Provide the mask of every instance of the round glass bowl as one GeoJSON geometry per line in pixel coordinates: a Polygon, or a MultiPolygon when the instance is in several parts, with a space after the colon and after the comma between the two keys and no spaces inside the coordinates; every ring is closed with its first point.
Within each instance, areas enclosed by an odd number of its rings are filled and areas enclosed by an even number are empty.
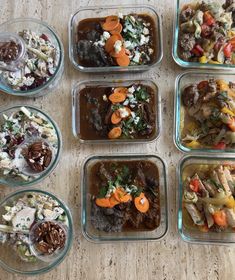
{"type": "MultiPolygon", "coordinates": [[[[65,222],[66,226],[66,241],[64,246],[59,255],[54,258],[52,257],[46,260],[41,260],[43,259],[37,257],[32,260],[34,261],[25,261],[19,257],[17,249],[13,248],[13,245],[7,241],[4,243],[2,243],[2,233],[0,229],[0,265],[5,269],[11,272],[21,274],[32,275],[36,275],[47,272],[53,269],[64,260],[70,249],[72,244],[73,236],[73,223],[71,213],[65,203],[52,194],[48,192],[37,189],[28,188],[12,193],[0,202],[0,225],[3,221],[2,215],[7,213],[6,208],[10,206],[17,200],[22,199],[26,195],[32,196],[32,194],[40,195],[44,196],[48,196],[58,204],[58,206],[62,208],[66,217],[67,217],[65,222]]],[[[29,233],[27,233],[26,238],[29,238],[29,233]]]]}
{"type": "MultiPolygon", "coordinates": [[[[44,179],[54,170],[58,163],[60,158],[62,146],[62,138],[60,130],[57,125],[51,117],[44,112],[37,108],[32,106],[17,105],[17,106],[10,107],[2,109],[2,111],[0,107],[0,126],[5,122],[4,115],[8,117],[14,113],[20,111],[20,108],[24,107],[31,112],[40,117],[49,123],[53,128],[57,139],[55,147],[52,153],[52,158],[50,164],[46,167],[44,171],[32,174],[24,174],[27,175],[32,175],[34,176],[29,176],[29,180],[25,180],[23,177],[17,176],[12,176],[6,175],[2,172],[0,172],[0,184],[12,187],[25,186],[30,186],[36,184],[44,179]]],[[[31,138],[23,141],[17,148],[24,146],[31,143],[31,138]]],[[[47,140],[43,138],[40,138],[41,141],[47,140]]],[[[35,142],[37,142],[39,138],[35,138],[35,142]]],[[[1,127],[0,132],[1,134],[1,127]]],[[[0,151],[1,153],[1,148],[0,151]]]]}
{"type": "Polygon", "coordinates": [[[2,77],[0,80],[0,90],[12,95],[21,96],[32,97],[36,97],[44,95],[56,87],[58,83],[62,76],[64,67],[64,52],[63,45],[60,39],[54,29],[43,22],[39,20],[31,18],[16,18],[18,19],[13,19],[6,22],[0,25],[0,32],[7,32],[19,34],[17,33],[23,30],[30,30],[37,33],[44,34],[50,39],[51,43],[55,46],[59,53],[58,65],[56,69],[54,74],[44,84],[33,89],[27,90],[15,90],[9,85],[7,83],[2,77]]]}

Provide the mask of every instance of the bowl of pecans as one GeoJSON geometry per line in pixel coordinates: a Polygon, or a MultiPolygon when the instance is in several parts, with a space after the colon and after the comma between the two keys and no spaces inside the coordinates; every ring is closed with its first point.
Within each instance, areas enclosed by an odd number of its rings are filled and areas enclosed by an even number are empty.
{"type": "Polygon", "coordinates": [[[35,107],[18,105],[0,110],[0,182],[1,184],[14,187],[19,186],[27,186],[32,185],[40,181],[49,175],[54,169],[59,161],[62,144],[61,134],[59,129],[55,122],[45,113],[35,107]]]}

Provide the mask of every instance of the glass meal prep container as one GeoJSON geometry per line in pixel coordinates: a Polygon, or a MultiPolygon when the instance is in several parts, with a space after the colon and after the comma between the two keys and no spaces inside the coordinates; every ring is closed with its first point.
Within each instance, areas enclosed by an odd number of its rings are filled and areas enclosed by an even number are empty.
{"type": "Polygon", "coordinates": [[[235,112],[234,104],[235,92],[233,87],[234,75],[232,72],[227,73],[198,71],[188,71],[178,76],[175,83],[175,113],[174,136],[174,141],[177,148],[184,152],[192,152],[196,153],[201,152],[205,152],[214,153],[219,151],[225,153],[230,152],[234,152],[234,143],[235,127],[233,127],[235,112]]]}
{"type": "MultiPolygon", "coordinates": [[[[56,87],[63,74],[64,64],[64,52],[61,40],[54,29],[46,23],[36,19],[30,18],[17,18],[8,21],[0,25],[0,32],[5,34],[6,43],[9,44],[7,35],[12,36],[12,34],[18,35],[21,39],[22,46],[25,50],[25,55],[21,61],[13,66],[18,66],[12,71],[4,70],[0,71],[0,90],[12,95],[30,97],[38,97],[46,94],[56,87]]],[[[0,44],[0,59],[1,57],[1,50],[4,46],[0,44]]],[[[4,56],[2,61],[0,61],[0,65],[4,64],[4,56]]],[[[16,50],[11,47],[13,54],[16,50]]]]}
{"type": "MultiPolygon", "coordinates": [[[[91,72],[96,73],[100,72],[107,73],[111,72],[138,71],[144,71],[149,69],[160,62],[163,56],[162,43],[162,31],[161,20],[157,12],[153,7],[145,5],[123,5],[121,6],[88,7],[80,9],[72,15],[69,24],[69,54],[70,60],[75,68],[84,72],[91,72]],[[151,27],[154,41],[153,46],[154,49],[148,50],[149,56],[144,52],[148,63],[146,64],[138,65],[139,59],[143,54],[137,51],[134,53],[135,59],[135,65],[127,66],[129,64],[118,63],[122,66],[94,66],[96,67],[87,66],[83,63],[79,62],[77,46],[78,46],[78,25],[82,23],[84,20],[93,19],[100,25],[100,21],[104,21],[106,17],[112,18],[112,20],[118,17],[122,20],[122,16],[131,15],[136,14],[150,19],[154,27],[151,27]]],[[[88,51],[89,54],[93,54],[102,52],[101,56],[103,61],[104,58],[111,49],[107,48],[104,53],[103,48],[105,44],[110,37],[117,36],[113,31],[104,31],[99,41],[95,42],[96,46],[92,46],[97,49],[88,51]],[[99,46],[100,50],[97,50],[99,46]]],[[[126,56],[132,57],[131,51],[134,46],[132,40],[136,40],[136,38],[131,38],[125,45],[126,51],[123,44],[121,49],[125,50],[126,56]]],[[[143,34],[141,34],[141,45],[150,42],[149,36],[148,23],[143,30],[143,34]]],[[[129,22],[130,36],[134,35],[135,19],[132,17],[129,22]]],[[[119,33],[117,39],[116,37],[118,43],[113,47],[118,54],[119,49],[122,44],[122,38],[119,33]]],[[[88,46],[83,45],[82,44],[80,54],[82,50],[85,54],[88,46]]],[[[114,57],[118,62],[118,55],[111,55],[110,57],[114,57]]],[[[85,27],[87,33],[88,28],[88,22],[85,27]]],[[[93,30],[91,36],[96,36],[93,30]]],[[[122,26],[118,33],[123,31],[122,26]]],[[[102,29],[102,25],[96,30],[102,29]]],[[[98,61],[99,59],[94,58],[94,61],[98,61]]],[[[139,25],[137,28],[139,31],[139,25]]]]}
{"type": "Polygon", "coordinates": [[[84,161],[83,168],[83,174],[81,183],[82,199],[82,212],[81,221],[83,234],[87,240],[98,243],[120,241],[157,241],[164,237],[168,230],[168,222],[166,169],[164,161],[156,155],[122,154],[124,155],[98,155],[89,157],[84,161]]]}
{"type": "Polygon", "coordinates": [[[179,187],[178,192],[178,229],[181,236],[184,241],[188,242],[206,244],[235,244],[235,213],[234,209],[235,204],[234,195],[234,173],[235,161],[232,156],[221,156],[187,156],[182,159],[178,166],[178,183],[179,187]]]}
{"type": "Polygon", "coordinates": [[[0,108],[0,184],[12,187],[25,186],[30,186],[41,181],[48,176],[54,170],[58,163],[60,158],[62,146],[62,137],[59,129],[57,125],[49,115],[37,108],[32,106],[18,105],[6,108],[0,108]]]}
{"type": "Polygon", "coordinates": [[[161,125],[160,110],[160,93],[157,85],[151,80],[107,80],[103,81],[88,81],[80,82],[74,85],[72,91],[72,123],[74,136],[78,138],[81,143],[135,143],[150,142],[155,140],[159,137],[161,125]],[[116,102],[111,98],[116,95],[125,97],[120,102],[116,102]],[[119,137],[115,138],[110,134],[117,129],[120,129],[119,137]]]}
{"type": "Polygon", "coordinates": [[[73,238],[73,223],[70,211],[64,202],[51,193],[37,189],[26,188],[21,190],[11,193],[0,202],[0,265],[5,269],[13,273],[31,275],[36,275],[47,272],[53,269],[62,262],[68,253],[71,247],[73,238]]]}
{"type": "Polygon", "coordinates": [[[225,0],[221,1],[216,0],[212,1],[174,0],[175,12],[172,55],[176,63],[182,67],[187,68],[195,68],[219,70],[234,70],[235,66],[234,39],[235,39],[234,26],[234,10],[233,3],[227,2],[225,0]],[[200,5],[196,9],[195,8],[196,5],[200,5]]]}

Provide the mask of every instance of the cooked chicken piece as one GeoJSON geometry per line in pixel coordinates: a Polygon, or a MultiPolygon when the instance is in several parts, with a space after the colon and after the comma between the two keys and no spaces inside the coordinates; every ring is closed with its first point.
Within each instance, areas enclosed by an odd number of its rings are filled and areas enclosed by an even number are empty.
{"type": "Polygon", "coordinates": [[[228,225],[232,227],[235,227],[235,213],[234,209],[225,208],[225,210],[227,218],[228,225]]]}
{"type": "Polygon", "coordinates": [[[215,196],[217,192],[217,188],[216,187],[213,183],[208,180],[203,180],[203,183],[206,189],[209,193],[211,197],[214,197],[215,196]]]}
{"type": "Polygon", "coordinates": [[[227,180],[223,169],[223,166],[219,166],[217,169],[217,173],[220,181],[224,188],[226,195],[228,196],[232,195],[232,192],[231,191],[227,180]]]}
{"type": "Polygon", "coordinates": [[[202,197],[209,197],[209,194],[202,182],[197,173],[195,173],[195,175],[191,178],[193,179],[197,179],[199,182],[199,189],[202,195],[202,197]]]}
{"type": "Polygon", "coordinates": [[[204,225],[205,223],[202,215],[195,205],[196,204],[189,203],[185,203],[184,205],[186,209],[191,217],[193,221],[196,225],[204,225]]]}
{"type": "Polygon", "coordinates": [[[205,215],[207,222],[208,228],[211,228],[214,224],[214,220],[210,212],[209,213],[208,205],[206,204],[204,204],[204,207],[203,207],[205,215]]]}
{"type": "Polygon", "coordinates": [[[235,194],[235,190],[234,186],[235,182],[233,177],[232,177],[230,172],[228,168],[225,167],[224,169],[224,173],[226,178],[231,191],[233,195],[235,194]]]}

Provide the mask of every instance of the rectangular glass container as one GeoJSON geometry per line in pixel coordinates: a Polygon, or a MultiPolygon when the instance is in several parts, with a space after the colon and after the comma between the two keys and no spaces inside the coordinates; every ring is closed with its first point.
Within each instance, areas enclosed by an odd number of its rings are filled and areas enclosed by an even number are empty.
{"type": "Polygon", "coordinates": [[[177,76],[175,83],[175,88],[174,121],[174,132],[173,136],[174,138],[174,142],[176,146],[180,151],[188,153],[196,153],[200,152],[219,153],[217,152],[224,153],[235,152],[235,150],[231,148],[228,148],[224,150],[212,149],[204,148],[196,148],[192,149],[183,144],[181,137],[181,132],[183,124],[184,116],[184,109],[181,100],[181,94],[183,89],[187,86],[193,83],[197,83],[201,81],[206,80],[213,78],[218,79],[222,79],[228,82],[235,80],[235,75],[231,72],[223,72],[201,71],[191,70],[193,71],[188,71],[181,74],[177,76]]]}
{"type": "Polygon", "coordinates": [[[159,90],[157,85],[152,81],[147,79],[145,80],[115,80],[93,81],[87,81],[79,82],[74,85],[72,89],[72,124],[73,132],[74,136],[78,138],[81,143],[93,143],[105,144],[110,143],[108,144],[117,143],[142,143],[151,142],[155,140],[160,136],[161,122],[161,99],[159,90]],[[80,129],[80,112],[79,93],[82,89],[89,86],[98,87],[126,87],[131,85],[135,83],[136,84],[140,84],[151,87],[153,89],[155,104],[153,104],[156,117],[155,122],[155,131],[152,137],[147,139],[115,139],[93,140],[86,140],[81,138],[80,129]]]}
{"type": "MultiPolygon", "coordinates": [[[[231,156],[224,156],[217,155],[219,156],[189,156],[183,157],[179,163],[177,172],[178,188],[178,230],[182,239],[187,242],[193,243],[210,244],[235,244],[235,232],[203,232],[199,231],[196,227],[189,226],[185,220],[185,213],[182,206],[183,192],[183,182],[185,178],[183,178],[183,172],[186,167],[193,164],[197,164],[199,168],[203,168],[203,165],[231,164],[235,165],[235,158],[231,156]]],[[[194,172],[199,169],[194,168],[194,172]]]]}
{"type": "Polygon", "coordinates": [[[99,73],[122,72],[129,72],[144,71],[148,70],[157,64],[161,61],[163,55],[162,38],[162,29],[161,20],[157,12],[154,7],[147,5],[121,5],[117,6],[107,6],[85,7],[81,8],[72,15],[69,22],[69,57],[71,62],[76,69],[85,72],[99,73]],[[133,13],[140,14],[146,14],[152,17],[155,23],[156,37],[156,52],[155,59],[149,64],[145,65],[141,65],[122,67],[118,66],[96,67],[85,67],[79,64],[77,54],[76,48],[77,36],[77,27],[79,22],[84,19],[89,18],[99,18],[106,17],[110,15],[116,15],[119,13],[125,15],[133,13]]]}
{"type": "Polygon", "coordinates": [[[168,209],[167,186],[167,181],[166,166],[164,162],[158,155],[124,154],[118,155],[100,155],[92,156],[86,159],[83,164],[83,171],[81,183],[82,210],[81,215],[82,231],[85,238],[90,241],[98,243],[106,242],[123,241],[158,241],[163,238],[167,234],[168,228],[168,209]],[[153,230],[143,231],[144,230],[138,231],[110,232],[109,233],[97,230],[93,227],[90,220],[91,206],[89,192],[89,172],[92,166],[96,163],[102,161],[127,161],[146,160],[150,161],[156,165],[158,169],[159,175],[159,182],[160,204],[160,226],[153,230]]]}
{"type": "MultiPolygon", "coordinates": [[[[178,41],[179,37],[180,30],[179,27],[179,19],[180,13],[182,9],[185,5],[198,3],[197,2],[199,1],[191,0],[174,0],[174,16],[173,35],[172,54],[173,58],[178,65],[185,68],[206,69],[221,70],[225,70],[229,71],[231,70],[235,71],[235,65],[217,64],[204,63],[194,62],[190,62],[182,60],[179,55],[178,41]]],[[[221,1],[216,0],[214,1],[220,3],[220,5],[222,5],[221,1]]],[[[208,0],[204,2],[209,2],[208,0]]]]}

